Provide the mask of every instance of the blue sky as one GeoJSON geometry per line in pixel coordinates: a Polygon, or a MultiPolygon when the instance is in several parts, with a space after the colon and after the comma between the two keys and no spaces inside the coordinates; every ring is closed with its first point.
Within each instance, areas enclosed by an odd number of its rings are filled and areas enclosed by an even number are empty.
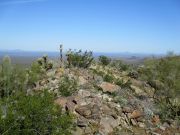
{"type": "Polygon", "coordinates": [[[92,50],[98,52],[124,52],[147,53],[165,53],[171,50],[177,53],[180,52],[180,0],[0,0],[0,50],[12,50],[17,49],[33,51],[56,51],[60,43],[64,44],[65,49],[71,48],[74,49],[92,50]]]}

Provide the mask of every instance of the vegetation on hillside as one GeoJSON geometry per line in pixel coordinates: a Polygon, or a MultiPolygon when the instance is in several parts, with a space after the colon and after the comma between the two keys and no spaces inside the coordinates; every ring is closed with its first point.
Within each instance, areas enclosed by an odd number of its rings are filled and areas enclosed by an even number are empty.
{"type": "Polygon", "coordinates": [[[88,52],[88,51],[83,52],[82,50],[76,51],[69,50],[66,55],[67,57],[68,67],[72,67],[71,66],[75,67],[84,68],[88,68],[91,64],[94,58],[93,59],[93,55],[91,51],[88,52]]]}
{"type": "Polygon", "coordinates": [[[100,56],[99,57],[99,61],[102,65],[107,66],[109,63],[110,65],[111,60],[112,59],[103,55],[102,55],[100,56]]]}
{"type": "Polygon", "coordinates": [[[0,107],[1,105],[0,114],[1,118],[0,119],[0,133],[3,135],[11,135],[12,133],[15,135],[24,134],[28,135],[37,134],[44,134],[42,135],[49,134],[57,135],[59,134],[66,135],[70,134],[70,130],[72,127],[72,118],[73,117],[68,114],[63,114],[60,107],[54,104],[53,100],[53,96],[51,95],[46,91],[45,92],[37,94],[31,95],[27,95],[24,93],[17,94],[13,96],[12,95],[9,99],[5,98],[0,100],[0,107]]]}
{"type": "Polygon", "coordinates": [[[65,75],[61,77],[59,83],[59,89],[60,95],[65,96],[65,97],[70,96],[76,91],[77,91],[77,80],[75,78],[71,78],[67,75],[65,75]]]}
{"type": "Polygon", "coordinates": [[[147,81],[151,86],[155,88],[155,95],[154,95],[158,106],[160,109],[160,114],[164,120],[167,120],[169,118],[176,119],[180,119],[180,72],[180,56],[166,56],[168,57],[157,59],[149,59],[145,61],[145,65],[139,69],[139,72],[141,75],[142,80],[147,80],[147,81]]]}
{"type": "Polygon", "coordinates": [[[0,134],[5,135],[11,135],[12,133],[15,135],[24,134],[28,135],[37,134],[59,134],[66,135],[71,134],[72,122],[72,118],[71,114],[67,113],[62,113],[60,106],[54,105],[54,97],[46,91],[38,93],[32,92],[30,93],[34,95],[29,95],[26,90],[33,85],[40,79],[45,75],[44,70],[38,62],[34,62],[29,69],[25,69],[11,64],[11,60],[7,55],[3,60],[0,70],[0,128],[0,134]]]}
{"type": "MultiPolygon", "coordinates": [[[[56,87],[58,95],[54,96],[48,92],[49,89],[35,93],[32,89],[38,85],[41,80],[45,80],[47,77],[47,72],[53,68],[53,64],[49,62],[46,56],[43,57],[32,63],[30,67],[26,69],[19,66],[15,66],[11,64],[11,60],[9,56],[4,57],[3,62],[0,67],[0,134],[28,134],[59,134],[66,135],[70,134],[73,127],[73,116],[68,112],[64,113],[60,106],[55,105],[54,101],[57,96],[63,98],[74,95],[78,89],[78,80],[75,75],[70,73],[73,72],[73,68],[85,71],[94,71],[92,76],[87,75],[87,80],[81,80],[83,83],[90,79],[99,80],[97,79],[107,82],[108,87],[111,87],[110,82],[112,85],[120,86],[122,92],[138,88],[139,87],[132,87],[132,80],[140,85],[145,85],[155,90],[152,97],[155,102],[158,111],[156,113],[160,115],[160,117],[163,121],[180,120],[180,56],[171,55],[161,58],[154,58],[146,60],[143,65],[136,67],[136,68],[119,60],[114,60],[104,56],[100,56],[98,62],[95,62],[93,57],[92,52],[72,51],[70,50],[67,54],[67,62],[65,66],[68,72],[64,72],[58,76],[49,79],[53,81],[58,78],[56,87]],[[100,76],[100,78],[95,78],[96,76],[100,76]],[[32,91],[29,94],[28,90],[32,91]],[[90,65],[92,69],[89,69],[90,65]]],[[[121,99],[117,99],[118,102],[128,103],[128,101],[121,99]]],[[[117,96],[113,92],[110,94],[117,98],[117,96]]],[[[98,82],[93,85],[97,85],[99,87],[98,82]]],[[[88,92],[84,95],[90,95],[88,92]]],[[[127,97],[132,97],[128,95],[127,97]]]]}

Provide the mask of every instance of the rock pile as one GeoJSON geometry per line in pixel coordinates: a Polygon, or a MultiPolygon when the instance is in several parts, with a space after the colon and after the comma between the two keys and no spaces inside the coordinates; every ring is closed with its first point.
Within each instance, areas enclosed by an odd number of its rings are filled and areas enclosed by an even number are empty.
{"type": "MultiPolygon", "coordinates": [[[[71,132],[74,135],[123,135],[144,135],[159,135],[167,133],[171,130],[170,125],[166,123],[162,125],[158,115],[154,115],[154,102],[152,98],[153,97],[154,89],[148,84],[139,81],[134,78],[138,78],[135,73],[131,75],[131,81],[132,83],[130,87],[131,90],[121,88],[120,86],[108,82],[104,82],[97,76],[91,74],[87,71],[70,72],[69,69],[63,70],[65,69],[49,70],[47,74],[48,77],[40,81],[35,89],[36,90],[40,90],[46,88],[51,92],[58,93],[58,87],[59,79],[64,72],[68,72],[69,76],[78,76],[79,80],[79,90],[71,96],[67,97],[58,96],[55,103],[61,106],[64,112],[73,113],[75,120],[76,130],[71,132]],[[97,86],[100,89],[96,89],[97,86]],[[102,81],[95,81],[100,80],[102,81]]],[[[166,135],[171,135],[170,133],[166,135]]]]}

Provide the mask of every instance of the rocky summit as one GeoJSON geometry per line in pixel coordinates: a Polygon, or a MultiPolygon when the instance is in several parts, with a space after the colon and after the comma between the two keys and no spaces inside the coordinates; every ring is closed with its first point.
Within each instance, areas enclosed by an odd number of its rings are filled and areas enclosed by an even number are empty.
{"type": "Polygon", "coordinates": [[[71,49],[67,56],[67,60],[59,62],[50,60],[45,56],[32,63],[30,67],[26,69],[23,68],[19,69],[11,65],[11,58],[6,56],[0,69],[0,134],[5,135],[18,134],[67,135],[179,135],[180,131],[180,110],[179,77],[180,57],[176,56],[149,60],[139,65],[131,65],[118,60],[111,60],[105,56],[101,56],[98,61],[93,59],[92,52],[81,52],[83,51],[73,52],[71,49]]]}
{"type": "Polygon", "coordinates": [[[73,115],[75,128],[71,133],[74,135],[169,135],[173,134],[178,135],[179,130],[176,127],[177,124],[172,122],[162,122],[158,114],[158,110],[155,105],[154,95],[155,89],[148,82],[144,81],[138,79],[138,73],[131,73],[129,74],[124,71],[118,71],[110,67],[106,67],[95,65],[87,69],[82,68],[54,68],[46,72],[46,77],[38,81],[33,89],[34,91],[38,91],[46,89],[50,92],[57,94],[56,98],[54,102],[58,105],[62,107],[62,110],[66,113],[70,113],[73,115]],[[65,96],[61,95],[61,90],[59,87],[60,80],[63,76],[67,76],[76,80],[77,80],[77,88],[73,87],[74,91],[72,95],[65,96]],[[98,72],[103,72],[103,74],[110,72],[114,76],[113,81],[106,81],[98,72]],[[121,85],[120,84],[113,82],[120,79],[122,80],[121,85]]]}

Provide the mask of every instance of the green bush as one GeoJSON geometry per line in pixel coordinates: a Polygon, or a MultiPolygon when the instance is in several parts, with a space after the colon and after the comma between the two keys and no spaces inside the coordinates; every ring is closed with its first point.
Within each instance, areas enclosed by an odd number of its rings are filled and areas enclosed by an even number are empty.
{"type": "Polygon", "coordinates": [[[96,69],[91,69],[93,73],[99,76],[103,76],[105,73],[103,71],[99,71],[96,69]]]}
{"type": "Polygon", "coordinates": [[[52,62],[48,60],[48,56],[47,55],[43,56],[43,57],[38,59],[37,62],[39,66],[43,69],[47,71],[53,68],[53,63],[52,62]]]}
{"type": "Polygon", "coordinates": [[[69,50],[66,55],[67,57],[68,67],[75,66],[73,67],[88,68],[90,66],[94,58],[93,59],[93,55],[91,51],[89,53],[88,51],[82,52],[81,50],[77,51],[75,51],[69,50]]]}
{"type": "Polygon", "coordinates": [[[0,107],[1,105],[0,114],[0,134],[12,135],[21,135],[19,134],[26,135],[39,134],[43,135],[50,134],[57,135],[61,134],[62,135],[66,135],[70,134],[70,131],[72,127],[72,118],[73,117],[68,114],[63,114],[60,107],[54,104],[53,97],[54,96],[50,95],[46,90],[45,92],[33,95],[33,96],[23,94],[25,93],[16,94],[16,96],[11,96],[8,100],[7,98],[3,99],[0,100],[0,107]]]}
{"type": "Polygon", "coordinates": [[[165,98],[164,100],[158,101],[157,106],[160,110],[159,114],[160,114],[162,120],[165,121],[169,119],[177,119],[180,124],[180,106],[179,102],[178,104],[171,104],[173,103],[169,100],[171,99],[165,98]]]}
{"type": "Polygon", "coordinates": [[[10,57],[6,56],[3,59],[2,66],[1,64],[0,77],[0,96],[1,98],[10,96],[12,94],[18,91],[23,91],[25,89],[26,85],[27,78],[26,75],[27,75],[25,70],[23,70],[25,69],[17,66],[12,66],[10,57]]]}
{"type": "Polygon", "coordinates": [[[33,62],[29,70],[28,71],[28,85],[30,86],[34,86],[36,82],[44,77],[45,77],[45,71],[37,61],[33,62]]]}
{"type": "Polygon", "coordinates": [[[160,108],[161,113],[161,117],[164,118],[168,119],[168,117],[171,118],[175,118],[180,117],[180,105],[178,104],[173,104],[170,101],[180,97],[180,56],[166,56],[168,57],[157,59],[149,59],[145,61],[145,65],[142,69],[141,67],[141,78],[147,80],[147,81],[151,86],[155,88],[155,96],[157,103],[160,108]],[[166,113],[167,111],[168,109],[168,113],[166,113]]]}
{"type": "Polygon", "coordinates": [[[115,82],[115,84],[121,87],[122,88],[130,88],[131,83],[132,84],[130,80],[129,80],[126,82],[123,81],[123,79],[116,79],[115,82]]]}
{"type": "Polygon", "coordinates": [[[99,61],[102,65],[107,66],[109,63],[110,65],[111,59],[112,58],[109,58],[103,55],[102,55],[100,56],[99,57],[99,61]]]}
{"type": "Polygon", "coordinates": [[[71,78],[66,75],[65,75],[60,78],[59,87],[59,91],[62,96],[67,96],[65,97],[70,96],[76,91],[77,91],[77,82],[75,78],[71,78]]]}
{"type": "Polygon", "coordinates": [[[113,60],[112,64],[110,65],[121,71],[126,71],[131,69],[131,66],[128,64],[127,64],[121,60],[113,60]]]}
{"type": "Polygon", "coordinates": [[[37,81],[45,77],[45,70],[43,70],[41,66],[36,61],[32,63],[31,67],[29,69],[25,69],[24,67],[17,65],[13,65],[12,66],[10,57],[6,56],[3,59],[3,61],[0,67],[0,97],[7,97],[14,93],[18,91],[26,91],[30,86],[30,88],[34,86],[37,81]]]}
{"type": "Polygon", "coordinates": [[[104,81],[112,83],[114,82],[114,76],[110,74],[106,74],[103,78],[104,81]]]}

